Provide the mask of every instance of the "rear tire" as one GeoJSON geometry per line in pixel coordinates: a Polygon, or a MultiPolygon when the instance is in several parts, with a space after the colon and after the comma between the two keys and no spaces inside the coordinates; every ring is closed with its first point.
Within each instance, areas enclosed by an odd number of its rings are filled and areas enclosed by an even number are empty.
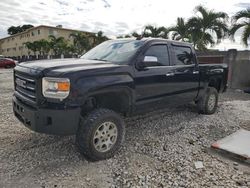
{"type": "Polygon", "coordinates": [[[125,124],[123,120],[120,115],[111,110],[107,109],[99,108],[94,110],[85,117],[81,117],[79,128],[76,137],[76,144],[80,151],[86,158],[87,160],[94,161],[103,160],[111,157],[119,150],[122,143],[124,139],[125,131],[125,124]]]}
{"type": "Polygon", "coordinates": [[[205,114],[209,115],[215,113],[216,109],[217,109],[218,101],[218,93],[216,89],[212,87],[208,87],[206,92],[202,98],[198,101],[197,106],[200,114],[205,114]]]}

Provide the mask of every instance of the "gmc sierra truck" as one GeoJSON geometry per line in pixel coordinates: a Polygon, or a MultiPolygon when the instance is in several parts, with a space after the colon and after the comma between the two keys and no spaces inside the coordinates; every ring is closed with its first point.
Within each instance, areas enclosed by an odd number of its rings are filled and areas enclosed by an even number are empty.
{"type": "Polygon", "coordinates": [[[122,144],[125,133],[125,124],[122,117],[145,112],[156,107],[167,107],[179,105],[194,101],[198,108],[197,112],[204,114],[213,114],[217,109],[218,93],[226,91],[228,68],[226,64],[208,64],[198,65],[194,49],[191,44],[169,40],[148,38],[150,39],[123,39],[106,41],[86,53],[80,59],[67,59],[45,60],[21,63],[14,68],[14,83],[13,108],[15,116],[27,127],[32,130],[41,133],[63,135],[76,135],[76,144],[80,151],[88,160],[95,161],[112,157],[122,144]]]}

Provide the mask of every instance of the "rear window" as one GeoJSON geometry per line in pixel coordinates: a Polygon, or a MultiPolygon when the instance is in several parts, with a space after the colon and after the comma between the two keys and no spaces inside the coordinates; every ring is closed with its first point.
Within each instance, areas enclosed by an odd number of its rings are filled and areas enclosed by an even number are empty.
{"type": "Polygon", "coordinates": [[[175,57],[174,55],[175,59],[175,65],[188,65],[193,64],[195,63],[193,57],[192,51],[190,47],[177,46],[173,46],[175,57]]]}

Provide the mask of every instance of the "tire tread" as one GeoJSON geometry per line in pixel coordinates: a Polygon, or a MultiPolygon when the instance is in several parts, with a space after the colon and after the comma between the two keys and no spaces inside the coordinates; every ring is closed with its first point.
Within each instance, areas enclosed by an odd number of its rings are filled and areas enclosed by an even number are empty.
{"type": "Polygon", "coordinates": [[[89,160],[92,161],[96,161],[105,159],[109,158],[115,154],[119,148],[115,147],[118,149],[111,148],[111,150],[105,153],[102,153],[102,156],[97,156],[93,150],[91,143],[90,145],[90,140],[92,140],[91,136],[93,131],[95,127],[95,123],[99,120],[104,116],[107,115],[112,116],[119,120],[121,123],[121,132],[122,130],[120,141],[118,136],[117,140],[118,139],[116,144],[120,145],[123,141],[125,133],[125,129],[123,120],[122,119],[118,114],[111,110],[103,108],[99,108],[94,110],[84,117],[81,117],[80,121],[80,125],[76,135],[76,144],[81,153],[89,160]]]}
{"type": "Polygon", "coordinates": [[[208,115],[212,114],[216,111],[217,107],[218,99],[218,94],[217,90],[213,87],[208,87],[207,90],[202,98],[198,101],[197,105],[199,113],[203,114],[207,114],[208,115]],[[213,111],[209,111],[208,108],[207,103],[209,96],[212,92],[213,93],[216,95],[216,102],[215,106],[216,105],[213,111]]]}

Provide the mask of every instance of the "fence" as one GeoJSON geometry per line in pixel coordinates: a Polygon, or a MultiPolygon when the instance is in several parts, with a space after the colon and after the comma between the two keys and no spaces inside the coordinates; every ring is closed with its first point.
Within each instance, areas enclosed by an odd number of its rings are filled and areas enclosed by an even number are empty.
{"type": "Polygon", "coordinates": [[[234,49],[230,49],[232,50],[224,51],[213,51],[201,52],[197,52],[198,60],[201,63],[224,63],[228,64],[229,67],[228,82],[230,88],[242,88],[240,89],[250,88],[250,51],[238,51],[234,49]]]}

